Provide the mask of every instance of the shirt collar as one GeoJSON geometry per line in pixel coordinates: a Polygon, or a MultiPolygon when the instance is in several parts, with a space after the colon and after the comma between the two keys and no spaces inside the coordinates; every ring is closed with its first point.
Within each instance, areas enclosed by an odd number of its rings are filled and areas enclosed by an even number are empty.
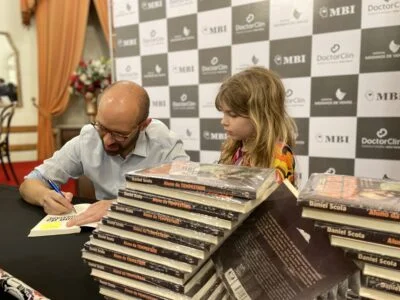
{"type": "Polygon", "coordinates": [[[135,148],[133,149],[132,154],[144,157],[147,157],[148,153],[148,142],[146,136],[146,131],[144,130],[145,131],[140,131],[138,138],[136,142],[135,148]]]}

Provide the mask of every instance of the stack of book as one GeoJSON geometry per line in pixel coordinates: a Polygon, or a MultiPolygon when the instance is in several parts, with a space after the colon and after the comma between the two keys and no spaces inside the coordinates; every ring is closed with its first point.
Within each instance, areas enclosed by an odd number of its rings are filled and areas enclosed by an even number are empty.
{"type": "Polygon", "coordinates": [[[400,299],[400,182],[368,178],[341,175],[323,174],[312,174],[299,196],[299,203],[302,207],[302,217],[316,220],[315,225],[329,234],[331,245],[343,248],[347,256],[360,262],[362,273],[362,285],[360,289],[360,296],[371,299],[400,299]]]}
{"type": "Polygon", "coordinates": [[[100,293],[111,299],[229,299],[223,283],[216,274],[214,265],[210,259],[211,255],[235,229],[244,221],[251,211],[267,198],[279,185],[276,181],[276,173],[273,169],[251,168],[238,166],[205,164],[179,161],[150,168],[126,173],[126,187],[119,190],[117,199],[85,245],[82,254],[83,259],[92,269],[91,274],[100,284],[100,293]]]}

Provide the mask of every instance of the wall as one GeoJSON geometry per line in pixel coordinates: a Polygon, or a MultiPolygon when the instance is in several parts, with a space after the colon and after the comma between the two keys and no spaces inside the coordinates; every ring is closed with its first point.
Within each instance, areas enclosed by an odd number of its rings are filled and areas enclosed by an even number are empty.
{"type": "MultiPolygon", "coordinates": [[[[38,92],[37,65],[37,50],[35,24],[33,23],[29,29],[23,27],[20,12],[20,6],[19,1],[0,0],[0,31],[8,32],[13,40],[19,52],[20,59],[22,92],[23,106],[16,108],[15,114],[12,122],[12,126],[37,126],[37,109],[32,105],[31,98],[37,98],[38,92]]],[[[13,133],[9,136],[11,145],[32,144],[37,144],[37,135],[35,131],[30,133],[13,133]]],[[[11,161],[29,161],[37,159],[37,153],[35,149],[30,151],[19,151],[11,153],[11,161]]]]}
{"type": "Polygon", "coordinates": [[[116,43],[115,56],[116,78],[135,81],[145,86],[151,98],[151,116],[160,118],[183,139],[186,147],[193,161],[212,162],[218,158],[221,143],[226,137],[220,122],[220,116],[213,105],[216,93],[222,79],[253,65],[262,65],[275,71],[282,77],[286,90],[286,103],[289,113],[294,117],[299,129],[296,148],[298,177],[304,183],[312,172],[324,172],[375,177],[387,176],[400,179],[400,0],[350,0],[346,1],[326,0],[273,0],[269,1],[251,0],[141,0],[113,0],[113,24],[116,43]]]}

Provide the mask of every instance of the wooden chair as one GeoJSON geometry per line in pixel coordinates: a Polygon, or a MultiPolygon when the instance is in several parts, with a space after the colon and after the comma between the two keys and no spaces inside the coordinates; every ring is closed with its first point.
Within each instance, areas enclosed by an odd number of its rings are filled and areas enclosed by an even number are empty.
{"type": "Polygon", "coordinates": [[[10,126],[12,118],[14,114],[15,106],[12,104],[5,107],[1,110],[0,117],[0,159],[2,168],[5,174],[6,178],[9,182],[10,178],[3,158],[7,158],[9,167],[12,175],[18,186],[19,182],[13,167],[10,157],[9,142],[10,126]]]}

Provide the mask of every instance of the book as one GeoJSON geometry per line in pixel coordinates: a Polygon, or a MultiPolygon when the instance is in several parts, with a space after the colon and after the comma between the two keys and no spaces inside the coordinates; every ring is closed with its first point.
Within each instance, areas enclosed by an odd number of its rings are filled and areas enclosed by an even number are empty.
{"type": "Polygon", "coordinates": [[[400,296],[389,293],[382,291],[361,286],[359,291],[359,295],[364,298],[376,300],[400,300],[400,296]]]}
{"type": "Polygon", "coordinates": [[[378,219],[374,218],[358,216],[359,215],[351,215],[343,213],[339,213],[325,210],[307,207],[302,207],[302,215],[304,218],[308,218],[321,221],[344,225],[364,228],[372,230],[378,230],[384,232],[400,235],[400,221],[378,219]]]}
{"type": "MultiPolygon", "coordinates": [[[[245,211],[240,212],[229,210],[229,203],[222,197],[216,196],[213,198],[210,195],[209,199],[221,198],[221,199],[218,203],[223,205],[225,201],[228,206],[223,208],[210,205],[207,201],[203,202],[196,202],[196,198],[190,199],[191,201],[184,200],[168,196],[150,193],[141,190],[123,189],[119,189],[118,196],[123,198],[125,204],[130,205],[129,199],[160,205],[166,207],[173,208],[188,212],[193,212],[220,218],[226,220],[237,221],[240,213],[245,213],[245,211]]],[[[237,201],[231,201],[231,203],[238,203],[244,206],[249,204],[252,201],[246,201],[241,200],[237,201]]],[[[202,198],[201,194],[186,192],[181,193],[185,195],[189,198],[191,194],[202,198]]],[[[145,190],[146,186],[147,185],[137,184],[145,190]]],[[[167,188],[161,188],[165,191],[169,191],[167,188]]],[[[176,190],[170,190],[170,191],[177,192],[176,190]]]]}
{"type": "Polygon", "coordinates": [[[107,296],[112,299],[123,300],[135,300],[139,299],[154,300],[165,300],[168,298],[157,296],[151,293],[147,293],[133,288],[131,288],[114,283],[107,280],[102,279],[98,278],[94,278],[100,285],[99,293],[102,295],[107,296]]]}
{"type": "Polygon", "coordinates": [[[216,218],[194,213],[182,213],[182,211],[166,208],[162,206],[144,203],[143,206],[141,202],[135,203],[130,203],[127,205],[123,203],[122,199],[120,198],[116,201],[119,202],[114,204],[109,208],[113,211],[122,213],[150,220],[154,220],[162,223],[202,232],[216,236],[224,236],[224,229],[231,229],[232,225],[231,221],[216,218]]]}
{"type": "MultiPolygon", "coordinates": [[[[276,181],[276,171],[273,169],[239,166],[233,165],[211,164],[198,163],[189,161],[172,161],[174,162],[159,165],[154,167],[136,170],[126,173],[125,177],[128,182],[135,182],[150,185],[156,185],[173,189],[192,191],[203,193],[219,194],[247,199],[255,199],[266,198],[266,193],[271,183],[276,181]]],[[[151,191],[150,186],[148,191],[151,191]]]]}
{"type": "Polygon", "coordinates": [[[75,226],[67,227],[67,222],[72,219],[79,214],[85,211],[91,204],[86,203],[74,205],[76,212],[72,212],[67,214],[59,215],[54,215],[48,214],[31,229],[27,237],[34,237],[56,235],[60,235],[78,233],[81,231],[81,227],[85,227],[96,228],[97,223],[91,223],[80,226],[75,226]]]}
{"type": "Polygon", "coordinates": [[[400,259],[400,250],[396,247],[389,246],[381,244],[373,243],[344,237],[340,236],[332,235],[330,237],[331,246],[340,247],[357,251],[364,251],[368,253],[372,253],[381,255],[395,258],[400,259]]]}
{"type": "MultiPolygon", "coordinates": [[[[365,275],[362,279],[363,283],[363,286],[372,289],[374,289],[396,294],[400,296],[400,282],[386,279],[369,275],[365,275]]],[[[399,273],[397,276],[400,277],[399,273]]]]}
{"type": "Polygon", "coordinates": [[[170,230],[169,231],[157,228],[154,228],[147,224],[147,226],[140,224],[133,224],[128,221],[109,217],[104,217],[102,220],[102,224],[98,224],[99,228],[106,226],[118,228],[122,230],[131,231],[132,233],[136,233],[168,241],[189,247],[201,250],[207,251],[211,248],[212,243],[189,237],[180,235],[170,230]]]}
{"type": "Polygon", "coordinates": [[[184,271],[178,268],[182,266],[175,266],[172,260],[168,261],[163,260],[159,259],[155,256],[149,256],[144,253],[140,251],[119,251],[114,249],[110,249],[109,244],[105,245],[102,244],[100,245],[88,242],[84,244],[84,249],[90,252],[112,259],[143,267],[152,270],[174,276],[178,278],[187,279],[192,269],[186,270],[184,271]]]}
{"type": "Polygon", "coordinates": [[[368,229],[358,227],[342,225],[331,223],[316,221],[315,226],[329,234],[338,235],[355,239],[357,239],[380,244],[384,244],[389,246],[400,247],[400,236],[395,234],[387,233],[379,231],[375,231],[368,229]]]}
{"type": "Polygon", "coordinates": [[[353,215],[359,215],[374,218],[400,221],[400,182],[390,181],[379,179],[341,175],[313,173],[310,177],[305,186],[299,195],[299,204],[303,206],[353,215]]]}
{"type": "Polygon", "coordinates": [[[243,223],[212,256],[217,272],[227,288],[231,296],[240,299],[266,300],[313,299],[327,291],[357,271],[357,266],[349,259],[345,258],[341,249],[331,247],[328,237],[325,233],[315,229],[312,221],[301,217],[302,208],[297,205],[297,190],[285,179],[283,183],[271,194],[269,198],[253,211],[249,217],[243,223]]]}
{"type": "Polygon", "coordinates": [[[358,251],[349,249],[345,249],[345,254],[348,258],[356,260],[362,262],[373,264],[387,268],[398,270],[400,270],[400,259],[398,259],[381,255],[380,254],[368,253],[364,251],[358,251]]]}
{"type": "Polygon", "coordinates": [[[118,233],[118,231],[113,233],[113,234],[96,230],[92,234],[95,239],[106,241],[138,250],[144,251],[173,259],[195,265],[199,264],[199,259],[173,250],[165,249],[166,248],[156,246],[152,244],[139,242],[133,239],[129,238],[129,232],[118,233]]]}
{"type": "Polygon", "coordinates": [[[389,269],[384,267],[382,267],[367,263],[363,263],[362,271],[363,275],[367,275],[382,278],[388,280],[394,281],[400,284],[400,271],[396,270],[389,269]]]}

